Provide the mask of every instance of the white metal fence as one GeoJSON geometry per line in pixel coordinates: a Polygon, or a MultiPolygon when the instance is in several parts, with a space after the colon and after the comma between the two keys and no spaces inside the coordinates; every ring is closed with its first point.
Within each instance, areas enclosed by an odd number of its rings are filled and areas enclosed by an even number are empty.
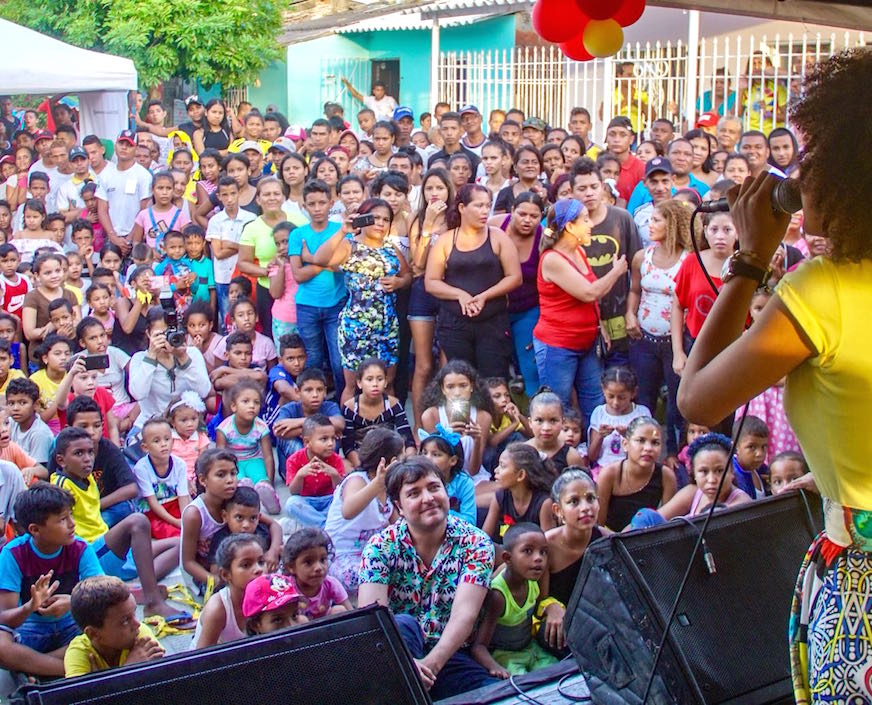
{"type": "Polygon", "coordinates": [[[768,130],[789,120],[785,107],[800,94],[802,81],[810,65],[843,49],[867,44],[862,32],[833,32],[829,34],[777,35],[773,37],[741,36],[701,40],[693,52],[684,41],[628,45],[614,58],[577,62],[565,58],[556,46],[522,47],[501,51],[441,52],[438,69],[438,96],[453,106],[475,103],[486,117],[492,109],[520,108],[528,116],[539,116],[552,125],[566,125],[572,108],[581,105],[591,112],[594,136],[603,137],[603,123],[615,115],[628,115],[634,123],[648,128],[655,118],[666,117],[685,127],[700,113],[710,110],[727,115],[741,115],[745,127],[768,130]],[[691,70],[692,55],[696,55],[696,72],[691,70]]]}

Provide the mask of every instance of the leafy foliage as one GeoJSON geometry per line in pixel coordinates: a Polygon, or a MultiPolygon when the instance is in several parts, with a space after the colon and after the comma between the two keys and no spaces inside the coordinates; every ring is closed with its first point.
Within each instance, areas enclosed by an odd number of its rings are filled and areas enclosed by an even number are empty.
{"type": "Polygon", "coordinates": [[[237,86],[251,82],[266,65],[281,55],[276,39],[282,24],[281,11],[287,3],[277,0],[3,0],[0,4],[0,16],[75,45],[128,57],[134,61],[143,85],[152,86],[172,77],[196,79],[207,85],[218,82],[225,86],[237,86]]]}

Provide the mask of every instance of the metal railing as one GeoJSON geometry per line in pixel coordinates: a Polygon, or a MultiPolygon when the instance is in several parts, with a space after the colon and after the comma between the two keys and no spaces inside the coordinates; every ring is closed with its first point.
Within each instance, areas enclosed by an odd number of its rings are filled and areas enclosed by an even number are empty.
{"type": "Polygon", "coordinates": [[[776,35],[772,37],[748,35],[700,40],[697,49],[695,80],[688,80],[692,52],[684,41],[627,45],[613,58],[579,62],[566,59],[556,46],[518,47],[510,50],[471,52],[442,52],[438,61],[438,97],[454,106],[470,103],[478,105],[486,119],[492,109],[520,108],[527,116],[538,116],[550,124],[566,126],[572,107],[585,107],[591,112],[594,136],[603,137],[604,125],[613,115],[628,115],[636,126],[647,129],[656,118],[666,117],[683,126],[697,115],[708,110],[741,117],[745,129],[762,129],[768,132],[777,125],[789,124],[786,107],[799,96],[806,71],[816,62],[846,48],[867,45],[863,32],[834,32],[827,34],[776,35]],[[694,106],[693,115],[687,115],[687,105],[694,106]]]}

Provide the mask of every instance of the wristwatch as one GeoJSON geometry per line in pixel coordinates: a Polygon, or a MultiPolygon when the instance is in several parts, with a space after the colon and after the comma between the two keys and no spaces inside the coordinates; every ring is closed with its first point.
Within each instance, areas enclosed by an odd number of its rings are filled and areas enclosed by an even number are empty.
{"type": "Polygon", "coordinates": [[[750,279],[761,285],[765,284],[768,280],[771,274],[771,269],[767,266],[763,266],[759,258],[753,253],[746,252],[741,250],[733,253],[725,262],[722,269],[721,276],[722,282],[726,283],[733,278],[737,276],[750,279]]]}

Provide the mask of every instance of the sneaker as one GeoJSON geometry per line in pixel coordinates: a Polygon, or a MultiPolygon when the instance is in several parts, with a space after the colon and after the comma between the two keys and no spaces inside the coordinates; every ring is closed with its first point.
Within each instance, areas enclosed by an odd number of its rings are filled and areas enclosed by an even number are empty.
{"type": "Polygon", "coordinates": [[[262,504],[269,514],[278,514],[281,509],[279,498],[277,493],[271,484],[261,480],[255,487],[262,504]]]}

